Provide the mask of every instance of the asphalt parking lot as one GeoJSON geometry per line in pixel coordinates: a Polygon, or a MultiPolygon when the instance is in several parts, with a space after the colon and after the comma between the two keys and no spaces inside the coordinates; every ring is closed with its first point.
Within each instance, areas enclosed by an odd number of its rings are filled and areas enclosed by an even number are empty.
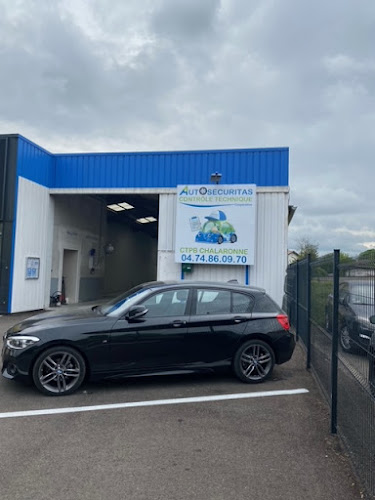
{"type": "MultiPolygon", "coordinates": [[[[132,379],[83,385],[76,394],[60,398],[45,397],[34,389],[0,378],[0,439],[2,454],[0,469],[0,496],[2,500],[66,499],[151,500],[219,499],[260,498],[264,500],[318,500],[322,499],[349,500],[363,498],[346,455],[337,439],[329,434],[329,412],[310,373],[305,370],[304,353],[298,345],[291,362],[275,368],[273,379],[261,385],[243,385],[230,375],[191,375],[132,379]]],[[[1,333],[25,314],[0,318],[1,333]]]]}

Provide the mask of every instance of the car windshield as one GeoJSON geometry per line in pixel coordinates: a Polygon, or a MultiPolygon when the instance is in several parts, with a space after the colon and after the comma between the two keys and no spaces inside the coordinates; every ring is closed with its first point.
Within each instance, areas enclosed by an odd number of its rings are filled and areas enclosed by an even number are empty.
{"type": "Polygon", "coordinates": [[[351,289],[350,293],[351,297],[351,303],[358,305],[374,305],[374,284],[360,284],[358,285],[354,285],[351,289]]]}
{"type": "Polygon", "coordinates": [[[120,315],[127,309],[141,298],[146,296],[150,293],[150,289],[142,286],[137,286],[120,295],[114,298],[99,307],[99,312],[104,315],[113,315],[117,316],[120,315]]]}

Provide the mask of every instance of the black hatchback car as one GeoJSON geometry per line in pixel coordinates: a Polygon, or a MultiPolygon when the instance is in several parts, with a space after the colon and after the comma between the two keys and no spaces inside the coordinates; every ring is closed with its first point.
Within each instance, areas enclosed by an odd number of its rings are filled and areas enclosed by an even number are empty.
{"type": "MultiPolygon", "coordinates": [[[[356,279],[348,280],[350,279],[340,282],[339,289],[339,306],[338,315],[339,337],[340,344],[343,351],[350,352],[355,352],[359,350],[366,351],[374,331],[374,327],[370,322],[370,316],[375,315],[374,288],[374,282],[356,279]]],[[[333,295],[330,295],[327,301],[325,314],[326,330],[331,331],[332,323],[333,295]]]]}
{"type": "Polygon", "coordinates": [[[249,383],[261,383],[270,376],[275,363],[282,364],[291,358],[295,345],[294,335],[290,332],[288,318],[264,290],[227,283],[190,282],[153,282],[140,285],[100,307],[84,308],[65,314],[52,316],[48,313],[33,317],[12,327],[4,336],[2,373],[5,378],[31,380],[40,391],[48,395],[65,395],[76,391],[85,379],[93,380],[138,375],[214,370],[230,366],[241,381],[249,383]]]}

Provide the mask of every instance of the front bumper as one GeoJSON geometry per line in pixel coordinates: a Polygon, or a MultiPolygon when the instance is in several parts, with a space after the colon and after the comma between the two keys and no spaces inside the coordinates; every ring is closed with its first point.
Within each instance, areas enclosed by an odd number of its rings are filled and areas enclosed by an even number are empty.
{"type": "Polygon", "coordinates": [[[28,353],[21,351],[10,349],[4,344],[2,350],[2,367],[1,372],[4,378],[16,380],[16,379],[25,380],[30,380],[30,374],[31,358],[28,353]]]}

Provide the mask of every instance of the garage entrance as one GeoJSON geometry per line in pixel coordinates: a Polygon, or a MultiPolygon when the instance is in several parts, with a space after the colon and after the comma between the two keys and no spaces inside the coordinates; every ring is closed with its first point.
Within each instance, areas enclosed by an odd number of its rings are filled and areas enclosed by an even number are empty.
{"type": "Polygon", "coordinates": [[[70,303],[90,301],[116,295],[142,282],[156,280],[157,272],[158,225],[159,213],[159,194],[154,194],[113,193],[109,194],[88,194],[80,195],[54,194],[54,233],[52,257],[51,295],[57,290],[62,290],[64,282],[65,295],[70,303]]]}

